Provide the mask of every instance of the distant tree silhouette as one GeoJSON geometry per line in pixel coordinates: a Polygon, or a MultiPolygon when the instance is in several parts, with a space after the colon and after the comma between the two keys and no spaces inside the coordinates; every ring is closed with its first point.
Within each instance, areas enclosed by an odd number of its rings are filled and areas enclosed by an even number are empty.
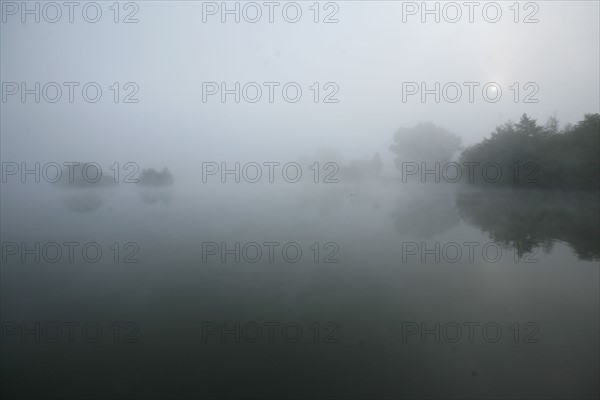
{"type": "Polygon", "coordinates": [[[107,187],[116,185],[116,183],[111,175],[105,172],[103,173],[100,166],[96,163],[82,162],[75,162],[75,164],[71,164],[63,168],[61,178],[58,184],[66,188],[73,188],[78,189],[107,187]]]}
{"type": "Polygon", "coordinates": [[[375,179],[380,178],[383,167],[383,162],[378,152],[369,160],[360,159],[350,160],[349,164],[343,165],[340,169],[340,175],[343,180],[362,180],[375,179]]]}
{"type": "Polygon", "coordinates": [[[153,186],[157,187],[164,186],[169,186],[173,184],[173,177],[168,168],[164,167],[161,172],[158,172],[152,168],[143,170],[140,175],[139,184],[145,186],[153,186]]]}
{"type": "Polygon", "coordinates": [[[556,134],[560,132],[560,125],[558,119],[554,116],[548,118],[548,120],[545,125],[543,130],[544,134],[548,135],[552,135],[556,134]]]}
{"type": "Polygon", "coordinates": [[[397,155],[396,164],[399,169],[403,162],[411,162],[431,164],[438,162],[441,163],[447,163],[451,161],[456,153],[461,149],[461,138],[455,134],[451,133],[446,130],[431,123],[421,123],[412,128],[400,128],[394,135],[394,143],[389,149],[397,155]]]}

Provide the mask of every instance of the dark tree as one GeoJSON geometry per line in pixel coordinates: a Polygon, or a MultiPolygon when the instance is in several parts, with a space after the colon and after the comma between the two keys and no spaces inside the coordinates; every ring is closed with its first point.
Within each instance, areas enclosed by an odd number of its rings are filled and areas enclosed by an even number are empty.
{"type": "Polygon", "coordinates": [[[140,175],[139,184],[145,186],[168,186],[172,185],[173,181],[173,177],[169,170],[165,166],[160,173],[152,168],[143,170],[140,175]]]}

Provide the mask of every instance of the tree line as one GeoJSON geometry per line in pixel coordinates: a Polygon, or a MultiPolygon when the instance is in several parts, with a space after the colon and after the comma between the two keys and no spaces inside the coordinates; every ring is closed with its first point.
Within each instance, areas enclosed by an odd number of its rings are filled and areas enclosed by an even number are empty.
{"type": "MultiPolygon", "coordinates": [[[[573,190],[600,190],[600,114],[585,114],[583,121],[561,128],[557,119],[551,116],[545,125],[539,125],[537,121],[524,113],[518,122],[508,122],[495,128],[490,137],[484,138],[481,142],[466,148],[462,148],[460,137],[432,124],[420,124],[412,128],[401,128],[394,136],[394,143],[390,148],[397,156],[396,162],[398,167],[404,162],[448,163],[452,160],[460,164],[471,163],[485,164],[494,163],[503,173],[499,176],[494,176],[493,186],[528,187],[573,190]]],[[[491,182],[476,174],[469,182],[475,185],[485,185],[491,182]]]]}

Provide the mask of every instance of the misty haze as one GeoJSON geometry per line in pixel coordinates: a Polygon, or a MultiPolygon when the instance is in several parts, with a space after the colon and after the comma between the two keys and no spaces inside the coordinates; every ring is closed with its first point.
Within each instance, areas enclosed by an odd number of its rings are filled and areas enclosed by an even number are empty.
{"type": "Polygon", "coordinates": [[[0,393],[3,398],[284,398],[597,399],[600,395],[600,5],[597,1],[474,2],[330,1],[265,2],[223,1],[45,2],[0,1],[0,165],[0,393]]]}

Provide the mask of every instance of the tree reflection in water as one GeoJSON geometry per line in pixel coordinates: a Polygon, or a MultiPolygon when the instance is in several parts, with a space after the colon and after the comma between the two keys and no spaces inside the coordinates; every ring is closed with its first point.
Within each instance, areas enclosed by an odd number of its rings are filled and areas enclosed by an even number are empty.
{"type": "Polygon", "coordinates": [[[502,245],[514,248],[520,256],[529,252],[535,247],[541,247],[548,253],[556,241],[562,241],[568,244],[580,259],[589,261],[600,259],[600,214],[598,194],[592,193],[567,193],[536,190],[517,190],[513,191],[498,189],[500,190],[486,190],[464,191],[457,193],[455,202],[458,213],[465,222],[489,234],[492,239],[502,245]]]}

